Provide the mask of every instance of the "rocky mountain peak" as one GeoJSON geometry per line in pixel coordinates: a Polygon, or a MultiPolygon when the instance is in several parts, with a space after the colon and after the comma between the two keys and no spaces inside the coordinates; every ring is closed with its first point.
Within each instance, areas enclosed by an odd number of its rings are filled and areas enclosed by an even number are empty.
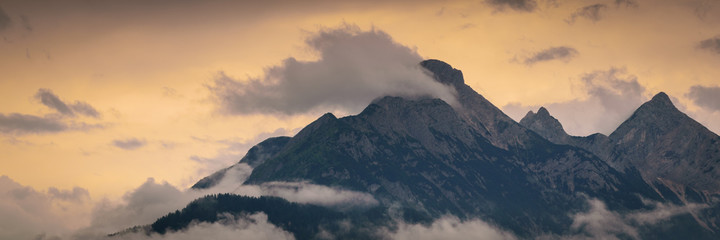
{"type": "Polygon", "coordinates": [[[541,117],[551,117],[547,109],[543,107],[540,107],[538,110],[537,115],[541,117]]]}
{"type": "Polygon", "coordinates": [[[464,79],[463,75],[461,71],[442,61],[433,59],[429,59],[421,62],[420,65],[434,74],[435,79],[443,84],[455,86],[460,86],[464,84],[464,79]]]}
{"type": "Polygon", "coordinates": [[[529,111],[523,119],[519,123],[523,126],[537,133],[543,137],[555,143],[564,142],[569,136],[564,130],[560,122],[550,114],[546,108],[540,107],[536,113],[529,111]]]}
{"type": "MultiPolygon", "coordinates": [[[[661,93],[656,94],[652,99],[645,104],[643,106],[647,109],[651,109],[654,111],[661,111],[671,113],[679,113],[679,110],[676,108],[667,94],[663,92],[659,92],[661,93]]],[[[638,110],[642,110],[643,109],[642,105],[638,110]]]]}
{"type": "Polygon", "coordinates": [[[662,135],[673,130],[680,126],[685,126],[693,128],[704,128],[698,123],[677,109],[672,102],[667,94],[660,92],[654,96],[651,100],[641,105],[633,114],[633,115],[620,125],[609,137],[619,141],[621,137],[625,137],[632,132],[637,131],[631,129],[644,129],[654,134],[658,134],[662,135]]]}
{"type": "Polygon", "coordinates": [[[621,124],[609,137],[616,147],[613,151],[615,155],[622,156],[611,160],[616,166],[631,165],[636,166],[648,181],[654,181],[659,178],[677,183],[681,183],[696,189],[714,192],[720,192],[720,156],[717,151],[720,147],[720,138],[699,123],[677,109],[672,103],[667,94],[661,92],[639,107],[630,118],[621,124]]]}

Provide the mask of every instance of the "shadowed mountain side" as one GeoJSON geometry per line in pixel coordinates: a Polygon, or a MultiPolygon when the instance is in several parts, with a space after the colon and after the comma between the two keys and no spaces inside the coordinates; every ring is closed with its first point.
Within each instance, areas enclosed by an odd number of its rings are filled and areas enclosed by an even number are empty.
{"type": "Polygon", "coordinates": [[[400,203],[426,212],[435,217],[448,213],[463,217],[483,216],[524,236],[531,236],[539,232],[560,232],[572,221],[566,214],[567,209],[579,208],[585,200],[575,192],[582,192],[608,200],[615,209],[636,209],[642,206],[637,194],[653,199],[660,199],[638,176],[621,174],[587,151],[573,147],[556,145],[513,122],[529,139],[507,150],[497,147],[480,133],[477,127],[485,124],[468,122],[468,118],[446,103],[438,99],[409,100],[396,97],[385,97],[371,104],[359,115],[337,119],[331,114],[324,115],[297,134],[280,153],[255,169],[246,183],[253,184],[274,181],[309,180],[317,184],[336,186],[372,193],[385,205],[400,203]]]}
{"type": "Polygon", "coordinates": [[[458,115],[462,118],[481,135],[487,139],[494,145],[500,148],[507,149],[518,147],[522,148],[527,147],[525,145],[537,142],[540,137],[520,125],[481,95],[476,92],[469,86],[464,83],[464,78],[462,72],[446,63],[438,60],[431,59],[422,62],[419,64],[432,73],[437,81],[454,87],[457,93],[458,102],[463,105],[456,109],[458,115]]]}
{"type": "MultiPolygon", "coordinates": [[[[329,112],[307,126],[283,145],[279,146],[256,165],[245,184],[260,184],[277,181],[302,181],[372,194],[384,206],[402,206],[434,218],[450,214],[466,219],[480,218],[512,231],[522,237],[534,237],[548,233],[567,234],[573,221],[570,213],[585,211],[588,197],[601,199],[610,210],[625,213],[651,208],[646,203],[650,201],[664,201],[656,187],[646,183],[640,173],[633,166],[618,172],[607,160],[614,152],[604,154],[600,149],[612,140],[600,134],[585,138],[563,137],[562,126],[546,112],[537,114],[544,118],[537,121],[536,127],[551,123],[558,139],[582,139],[586,144],[597,148],[556,144],[514,121],[464,83],[462,72],[439,60],[430,60],[420,63],[441,83],[455,87],[459,106],[449,104],[439,99],[387,97],[377,99],[359,114],[338,119],[329,112]]],[[[717,227],[703,228],[694,220],[682,223],[693,226],[691,231],[706,234],[717,227]]],[[[656,231],[679,231],[674,225],[656,231]]]]}

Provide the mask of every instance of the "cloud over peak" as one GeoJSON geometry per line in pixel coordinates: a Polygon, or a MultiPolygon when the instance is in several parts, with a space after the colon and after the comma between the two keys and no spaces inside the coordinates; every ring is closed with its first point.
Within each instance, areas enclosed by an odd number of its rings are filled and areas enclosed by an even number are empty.
{"type": "Polygon", "coordinates": [[[260,78],[236,79],[220,72],[212,85],[208,87],[221,112],[229,114],[275,114],[292,115],[318,110],[324,111],[341,110],[352,112],[358,112],[376,98],[388,95],[411,97],[420,96],[430,96],[442,99],[450,103],[456,100],[454,90],[436,81],[422,70],[419,64],[423,59],[415,50],[396,42],[386,33],[380,30],[363,31],[352,25],[346,25],[336,28],[324,29],[314,34],[306,40],[307,46],[319,55],[319,59],[314,61],[300,61],[292,57],[283,60],[281,64],[267,68],[260,78]]]}

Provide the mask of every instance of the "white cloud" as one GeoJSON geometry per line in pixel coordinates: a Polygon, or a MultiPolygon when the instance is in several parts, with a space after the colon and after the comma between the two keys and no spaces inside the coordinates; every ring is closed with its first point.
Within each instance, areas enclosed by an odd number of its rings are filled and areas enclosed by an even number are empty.
{"type": "Polygon", "coordinates": [[[643,226],[650,226],[669,219],[678,215],[690,213],[696,213],[701,210],[708,207],[707,205],[691,203],[680,206],[667,203],[661,203],[647,200],[643,200],[644,204],[652,208],[649,210],[638,210],[626,213],[620,213],[609,210],[603,201],[593,198],[587,200],[590,207],[587,212],[581,212],[572,215],[573,222],[570,228],[575,234],[564,236],[546,236],[544,237],[555,239],[641,239],[638,231],[638,227],[643,226]]]}
{"type": "Polygon", "coordinates": [[[314,184],[307,182],[269,182],[258,185],[241,185],[249,176],[252,170],[247,164],[238,164],[229,169],[220,183],[209,190],[211,192],[225,192],[249,196],[273,196],[283,198],[291,202],[314,204],[329,207],[337,207],[342,208],[351,207],[358,207],[362,208],[375,206],[379,203],[373,196],[368,193],[354,191],[314,184]]]}
{"type": "Polygon", "coordinates": [[[49,188],[46,192],[36,190],[30,187],[22,185],[3,175],[0,179],[0,239],[30,239],[47,235],[63,234],[87,224],[90,218],[90,198],[87,190],[77,187],[70,190],[61,190],[54,188],[49,188]]]}
{"type": "Polygon", "coordinates": [[[300,114],[312,111],[326,111],[339,110],[351,113],[359,112],[374,99],[388,95],[409,97],[422,96],[433,96],[442,99],[451,104],[456,103],[454,90],[436,81],[423,70],[419,64],[423,59],[415,50],[397,43],[385,32],[379,30],[361,31],[358,26],[345,25],[338,28],[321,30],[306,40],[307,47],[319,54],[319,59],[315,61],[299,61],[292,57],[283,60],[282,64],[267,68],[264,75],[259,78],[235,79],[221,72],[209,88],[221,111],[230,114],[280,114],[287,115],[300,114]]]}
{"type": "Polygon", "coordinates": [[[431,225],[427,226],[420,224],[412,224],[400,223],[397,231],[388,233],[391,239],[400,240],[405,240],[444,239],[451,240],[455,239],[459,240],[470,239],[505,240],[518,239],[512,233],[502,230],[483,221],[478,219],[465,221],[461,221],[457,217],[451,216],[445,216],[433,222],[431,225]]]}
{"type": "Polygon", "coordinates": [[[589,199],[588,202],[590,208],[588,212],[577,213],[573,217],[573,222],[571,226],[571,229],[585,233],[591,238],[598,239],[618,239],[616,235],[624,234],[638,240],[639,235],[636,229],[627,223],[623,217],[619,214],[608,210],[603,202],[597,199],[589,199]]]}
{"type": "MultiPolygon", "coordinates": [[[[252,172],[252,168],[245,163],[232,166],[218,184],[210,189],[202,190],[190,189],[183,191],[165,182],[157,183],[154,179],[150,178],[138,188],[125,194],[123,202],[114,203],[106,199],[96,204],[92,213],[92,220],[90,225],[75,232],[72,237],[79,239],[92,239],[111,233],[118,232],[131,227],[149,224],[168,213],[181,209],[193,200],[209,194],[222,193],[231,193],[249,196],[273,196],[280,197],[292,202],[314,204],[331,207],[370,207],[379,204],[370,194],[312,184],[305,182],[272,182],[259,185],[242,185],[252,172]]],[[[206,231],[202,229],[228,228],[226,232],[245,231],[235,226],[226,226],[222,227],[216,224],[199,224],[197,229],[186,231],[191,233],[206,231]]],[[[178,232],[171,236],[177,236],[183,232],[178,232]]]]}

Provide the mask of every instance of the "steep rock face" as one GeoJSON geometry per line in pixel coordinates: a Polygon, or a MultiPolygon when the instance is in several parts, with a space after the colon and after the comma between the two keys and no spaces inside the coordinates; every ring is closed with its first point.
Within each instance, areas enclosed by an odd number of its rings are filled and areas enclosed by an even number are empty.
{"type": "Polygon", "coordinates": [[[663,180],[681,184],[701,191],[720,192],[720,137],[680,111],[675,107],[665,93],[660,93],[636,110],[632,116],[618,127],[608,138],[615,144],[610,161],[613,165],[622,166],[630,164],[637,167],[648,181],[663,180]]]}
{"type": "Polygon", "coordinates": [[[464,83],[464,78],[462,72],[446,63],[438,60],[425,60],[419,64],[430,71],[437,81],[454,87],[457,93],[458,102],[462,105],[456,109],[458,114],[480,134],[491,142],[495,146],[505,149],[518,148],[523,148],[530,144],[545,140],[523,127],[513,120],[493,104],[464,83]]]}

